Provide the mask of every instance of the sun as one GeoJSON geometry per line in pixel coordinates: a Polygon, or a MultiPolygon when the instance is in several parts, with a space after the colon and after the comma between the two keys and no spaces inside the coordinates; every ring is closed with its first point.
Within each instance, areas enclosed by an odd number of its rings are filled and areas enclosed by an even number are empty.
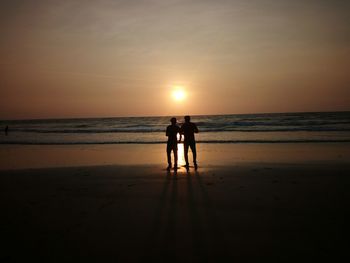
{"type": "Polygon", "coordinates": [[[176,87],[172,92],[172,96],[174,100],[179,102],[182,101],[186,98],[186,94],[185,90],[181,87],[176,87]]]}

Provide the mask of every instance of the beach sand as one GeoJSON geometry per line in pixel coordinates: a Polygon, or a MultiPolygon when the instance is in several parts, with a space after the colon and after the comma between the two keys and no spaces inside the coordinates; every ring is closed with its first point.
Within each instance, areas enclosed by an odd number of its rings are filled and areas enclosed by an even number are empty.
{"type": "MultiPolygon", "coordinates": [[[[33,259],[45,262],[152,262],[259,262],[268,260],[278,262],[313,262],[323,259],[330,259],[335,262],[347,255],[346,216],[349,212],[350,163],[348,145],[328,145],[286,146],[284,145],[206,146],[200,147],[202,155],[199,171],[195,172],[192,168],[188,174],[183,167],[177,172],[166,172],[165,164],[153,162],[142,164],[158,152],[164,153],[164,146],[157,148],[148,157],[142,155],[146,148],[122,146],[129,149],[134,157],[139,155],[143,157],[125,164],[80,166],[78,161],[74,167],[63,167],[73,163],[61,161],[61,167],[20,169],[9,163],[3,163],[0,178],[1,236],[2,242],[0,262],[26,261],[33,259]],[[215,157],[211,162],[202,162],[215,157]]],[[[56,147],[22,148],[1,149],[0,154],[7,150],[9,161],[14,151],[32,151],[31,157],[42,154],[35,151],[53,151],[60,154],[56,147]]],[[[91,151],[106,154],[111,149],[107,147],[106,152],[101,148],[64,148],[60,151],[91,151]]],[[[20,168],[30,166],[30,162],[20,161],[20,168]]],[[[42,166],[50,166],[48,161],[42,160],[42,166]]]]}

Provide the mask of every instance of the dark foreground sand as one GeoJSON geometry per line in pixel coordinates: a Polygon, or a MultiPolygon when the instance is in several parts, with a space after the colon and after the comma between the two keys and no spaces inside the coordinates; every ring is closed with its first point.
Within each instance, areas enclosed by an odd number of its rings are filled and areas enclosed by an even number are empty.
{"type": "Polygon", "coordinates": [[[0,202],[1,212],[0,221],[2,246],[1,247],[0,262],[24,262],[35,259],[45,262],[139,262],[224,262],[267,262],[316,262],[321,259],[329,259],[333,262],[346,262],[344,257],[348,257],[348,237],[345,230],[350,201],[350,165],[346,163],[338,164],[334,163],[318,164],[306,163],[272,164],[266,163],[242,163],[235,166],[214,166],[202,167],[197,173],[192,170],[188,173],[182,168],[177,174],[167,172],[158,165],[101,166],[89,167],[35,169],[1,171],[0,182],[0,202]]]}

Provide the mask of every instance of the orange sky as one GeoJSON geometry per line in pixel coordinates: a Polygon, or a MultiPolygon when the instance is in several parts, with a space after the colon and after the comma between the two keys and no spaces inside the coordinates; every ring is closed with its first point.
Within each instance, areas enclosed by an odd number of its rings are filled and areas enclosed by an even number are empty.
{"type": "Polygon", "coordinates": [[[188,0],[78,1],[15,1],[0,1],[0,73],[0,119],[127,116],[240,113],[350,110],[350,20],[349,15],[350,5],[348,1],[304,1],[268,0],[264,1],[188,0]],[[177,104],[170,96],[173,85],[183,85],[188,92],[186,101],[177,104]]]}

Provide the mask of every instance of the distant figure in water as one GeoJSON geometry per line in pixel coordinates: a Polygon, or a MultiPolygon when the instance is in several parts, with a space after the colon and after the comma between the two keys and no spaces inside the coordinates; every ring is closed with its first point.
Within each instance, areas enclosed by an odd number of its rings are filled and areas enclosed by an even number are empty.
{"type": "Polygon", "coordinates": [[[6,126],[5,129],[5,134],[7,137],[8,133],[8,126],[6,126]]]}
{"type": "MultiPolygon", "coordinates": [[[[190,146],[193,156],[193,160],[195,171],[198,168],[197,163],[196,156],[197,158],[196,148],[196,144],[195,137],[194,133],[198,133],[198,129],[195,123],[190,122],[190,116],[185,116],[184,119],[185,119],[185,123],[181,126],[180,130],[180,134],[184,134],[184,156],[186,164],[185,166],[187,170],[189,170],[188,153],[189,148],[190,146]]],[[[181,136],[180,139],[181,141],[181,136]]]]}
{"type": "MultiPolygon", "coordinates": [[[[172,168],[171,157],[171,151],[173,151],[174,157],[174,168],[176,171],[177,167],[177,159],[178,161],[177,154],[178,150],[177,145],[178,141],[177,140],[177,134],[180,133],[180,129],[178,125],[175,123],[177,122],[176,118],[171,118],[171,125],[168,126],[166,130],[166,136],[168,137],[167,146],[167,157],[168,165],[167,169],[168,171],[172,168]]],[[[180,141],[181,139],[181,134],[180,136],[180,141]]]]}

